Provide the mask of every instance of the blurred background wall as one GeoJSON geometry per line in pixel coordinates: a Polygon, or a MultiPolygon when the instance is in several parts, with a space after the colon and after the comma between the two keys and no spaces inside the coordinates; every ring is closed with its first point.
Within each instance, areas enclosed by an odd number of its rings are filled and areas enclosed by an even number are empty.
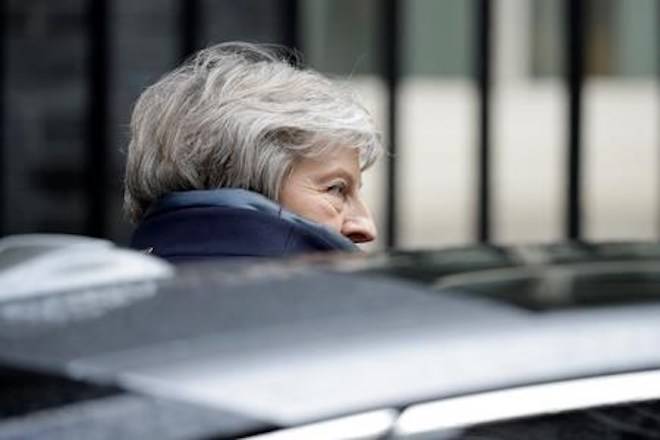
{"type": "Polygon", "coordinates": [[[569,238],[602,239],[657,239],[660,234],[659,152],[660,142],[660,0],[64,0],[0,0],[2,23],[0,39],[0,235],[31,232],[64,232],[103,236],[125,244],[132,229],[121,213],[123,164],[131,106],[142,90],[196,49],[221,41],[238,40],[279,43],[300,49],[308,65],[352,84],[374,113],[393,154],[365,175],[365,191],[380,225],[381,237],[373,248],[395,245],[408,248],[456,245],[480,241],[503,243],[544,242],[569,238]]]}

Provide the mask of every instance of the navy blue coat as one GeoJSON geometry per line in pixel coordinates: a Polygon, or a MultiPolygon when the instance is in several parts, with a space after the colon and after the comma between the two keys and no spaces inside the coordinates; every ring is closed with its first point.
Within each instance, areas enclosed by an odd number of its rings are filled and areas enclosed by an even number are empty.
{"type": "Polygon", "coordinates": [[[150,208],[134,233],[130,247],[150,252],[173,262],[222,257],[280,257],[320,251],[354,251],[358,249],[350,240],[330,229],[291,213],[260,194],[240,189],[220,189],[178,192],[171,193],[163,197],[150,208]]]}

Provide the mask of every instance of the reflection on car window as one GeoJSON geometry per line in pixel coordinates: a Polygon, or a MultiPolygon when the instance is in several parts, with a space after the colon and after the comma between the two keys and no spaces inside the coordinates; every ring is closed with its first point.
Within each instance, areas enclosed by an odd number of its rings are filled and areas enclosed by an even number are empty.
{"type": "Polygon", "coordinates": [[[660,259],[660,247],[657,243],[647,242],[630,243],[622,242],[614,242],[610,243],[594,244],[582,242],[569,242],[565,243],[553,244],[542,247],[547,256],[548,261],[554,264],[560,264],[585,262],[633,260],[656,259],[660,259]]]}
{"type": "Polygon", "coordinates": [[[511,247],[484,245],[429,251],[393,251],[378,259],[370,258],[371,264],[358,266],[356,272],[372,275],[386,275],[413,281],[431,286],[440,294],[455,294],[478,295],[533,311],[548,311],[582,307],[594,307],[645,302],[660,302],[660,243],[603,243],[567,242],[557,244],[511,247]]]}
{"type": "Polygon", "coordinates": [[[583,275],[577,274],[574,278],[572,289],[573,293],[573,303],[580,305],[604,305],[622,303],[654,301],[660,301],[660,270],[658,271],[638,271],[593,275],[583,275]]]}
{"type": "Polygon", "coordinates": [[[514,439],[537,440],[627,440],[660,439],[660,401],[630,403],[629,404],[576,411],[477,426],[456,432],[443,438],[448,438],[454,440],[509,440],[514,439]]]}
{"type": "Polygon", "coordinates": [[[536,271],[523,268],[488,272],[468,277],[440,280],[436,287],[440,292],[444,289],[478,295],[515,305],[531,311],[545,311],[584,307],[593,307],[652,302],[660,302],[660,268],[650,267],[637,269],[622,266],[618,272],[609,266],[602,271],[598,271],[598,263],[593,263],[591,270],[583,266],[574,269],[568,268],[545,267],[536,271]]]}
{"type": "Polygon", "coordinates": [[[494,246],[485,245],[435,251],[394,252],[390,254],[385,263],[379,267],[363,272],[374,274],[381,274],[399,277],[419,282],[428,283],[432,282],[439,277],[452,274],[471,272],[516,266],[518,263],[508,250],[494,246]]]}
{"type": "Polygon", "coordinates": [[[604,258],[615,258],[656,259],[660,258],[660,246],[658,243],[650,242],[640,242],[638,243],[605,243],[594,246],[597,254],[604,258]]]}

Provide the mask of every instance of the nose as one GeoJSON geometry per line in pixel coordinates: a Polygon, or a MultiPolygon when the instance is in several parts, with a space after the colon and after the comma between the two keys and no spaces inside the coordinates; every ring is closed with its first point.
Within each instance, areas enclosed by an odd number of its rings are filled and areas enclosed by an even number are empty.
{"type": "Polygon", "coordinates": [[[357,200],[351,207],[345,218],[341,229],[341,233],[355,243],[365,243],[375,240],[377,236],[377,230],[371,214],[365,204],[361,200],[357,200]]]}

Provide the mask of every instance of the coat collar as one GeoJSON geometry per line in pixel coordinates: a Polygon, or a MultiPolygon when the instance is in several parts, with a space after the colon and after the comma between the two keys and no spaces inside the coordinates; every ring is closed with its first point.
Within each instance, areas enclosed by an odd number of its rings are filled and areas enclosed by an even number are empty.
{"type": "Polygon", "coordinates": [[[241,189],[218,189],[175,192],[167,194],[151,206],[135,232],[131,245],[139,249],[153,248],[153,253],[171,260],[192,259],[231,256],[259,256],[272,257],[331,250],[358,251],[357,246],[343,236],[324,226],[300,217],[260,194],[241,189]]]}

